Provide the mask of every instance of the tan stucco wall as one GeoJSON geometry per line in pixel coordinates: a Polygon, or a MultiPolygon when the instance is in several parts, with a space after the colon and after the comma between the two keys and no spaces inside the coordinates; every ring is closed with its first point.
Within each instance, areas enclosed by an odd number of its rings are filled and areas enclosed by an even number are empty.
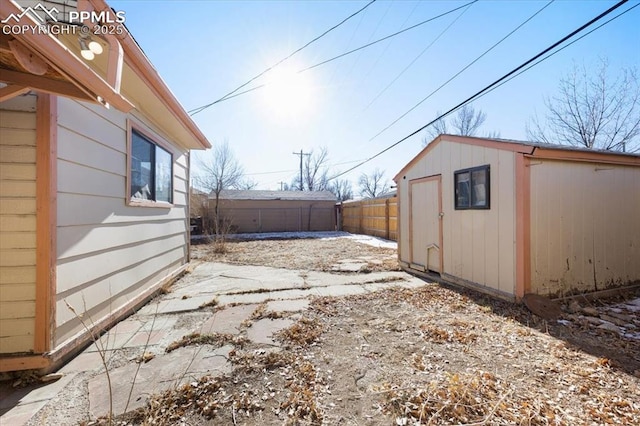
{"type": "Polygon", "coordinates": [[[36,95],[28,94],[0,103],[0,353],[32,352],[34,345],[36,279],[36,101],[36,95]]]}
{"type": "Polygon", "coordinates": [[[531,288],[533,292],[555,296],[594,291],[627,284],[640,280],[640,167],[532,159],[530,168],[531,180],[531,288]]]}

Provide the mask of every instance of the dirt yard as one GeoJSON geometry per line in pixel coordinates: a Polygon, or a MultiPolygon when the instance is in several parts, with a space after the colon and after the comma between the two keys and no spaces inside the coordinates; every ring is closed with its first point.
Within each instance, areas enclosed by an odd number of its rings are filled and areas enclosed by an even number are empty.
{"type": "MultiPolygon", "coordinates": [[[[493,300],[474,293],[425,283],[424,287],[414,290],[398,289],[341,298],[316,298],[302,315],[266,311],[261,304],[251,319],[291,317],[297,322],[279,335],[282,348],[257,349],[239,337],[232,340],[235,348],[229,353],[234,373],[223,377],[205,377],[154,398],[147,409],[120,421],[149,424],[271,425],[288,424],[369,425],[426,425],[449,424],[496,425],[561,425],[640,424],[640,301],[638,294],[627,294],[611,301],[592,303],[580,301],[567,305],[561,321],[547,322],[530,313],[525,307],[493,300]],[[626,334],[601,325],[613,316],[625,324],[626,334]]],[[[230,242],[226,254],[215,253],[211,245],[197,245],[192,252],[194,259],[295,269],[330,271],[337,262],[346,259],[368,260],[361,273],[371,270],[396,270],[395,250],[367,246],[345,239],[230,242]]],[[[204,343],[220,346],[230,340],[221,334],[204,343]]]]}
{"type": "Polygon", "coordinates": [[[344,238],[324,238],[320,239],[304,239],[237,241],[231,240],[225,244],[225,253],[216,253],[216,246],[212,244],[200,244],[192,246],[192,259],[237,264],[268,266],[279,268],[302,270],[331,271],[336,264],[346,259],[364,259],[368,261],[366,266],[360,272],[401,270],[398,266],[396,250],[363,244],[344,238]]]}

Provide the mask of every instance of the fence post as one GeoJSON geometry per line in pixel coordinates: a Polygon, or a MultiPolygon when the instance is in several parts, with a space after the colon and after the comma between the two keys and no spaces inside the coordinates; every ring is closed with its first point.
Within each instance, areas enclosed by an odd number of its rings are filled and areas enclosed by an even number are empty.
{"type": "Polygon", "coordinates": [[[390,238],[390,230],[389,203],[389,198],[385,199],[385,237],[388,241],[390,238]]]}

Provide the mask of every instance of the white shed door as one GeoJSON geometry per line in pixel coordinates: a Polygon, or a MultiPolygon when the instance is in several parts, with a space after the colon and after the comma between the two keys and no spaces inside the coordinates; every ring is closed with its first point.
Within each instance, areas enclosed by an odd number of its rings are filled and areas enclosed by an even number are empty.
{"type": "Polygon", "coordinates": [[[428,270],[440,273],[441,269],[442,232],[441,221],[441,175],[418,179],[410,181],[410,233],[411,263],[420,269],[428,270]]]}

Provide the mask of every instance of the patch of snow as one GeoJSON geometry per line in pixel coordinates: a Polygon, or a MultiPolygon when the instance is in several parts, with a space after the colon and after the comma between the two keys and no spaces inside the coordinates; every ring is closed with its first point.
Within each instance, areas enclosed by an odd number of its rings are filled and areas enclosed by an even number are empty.
{"type": "Polygon", "coordinates": [[[640,332],[634,332],[630,333],[627,333],[623,334],[624,337],[635,340],[639,340],[640,342],[640,332]]]}
{"type": "MultiPolygon", "coordinates": [[[[286,239],[330,239],[347,238],[355,241],[361,243],[376,247],[397,249],[397,242],[383,239],[378,237],[350,233],[342,231],[319,231],[317,232],[282,232],[260,233],[250,233],[232,234],[226,235],[226,239],[251,240],[263,240],[286,239]]],[[[195,235],[191,238],[195,240],[201,239],[205,239],[209,236],[203,235],[195,235]]]]}
{"type": "Polygon", "coordinates": [[[371,246],[384,248],[397,249],[397,242],[376,237],[367,235],[355,234],[343,233],[348,235],[337,237],[338,238],[348,238],[360,243],[366,244],[371,246]]]}
{"type": "Polygon", "coordinates": [[[558,323],[562,325],[568,326],[572,324],[571,321],[560,319],[558,319],[557,322],[558,323]]]}
{"type": "Polygon", "coordinates": [[[630,301],[626,301],[623,305],[617,305],[620,306],[632,312],[640,312],[640,298],[637,298],[630,301]]]}

